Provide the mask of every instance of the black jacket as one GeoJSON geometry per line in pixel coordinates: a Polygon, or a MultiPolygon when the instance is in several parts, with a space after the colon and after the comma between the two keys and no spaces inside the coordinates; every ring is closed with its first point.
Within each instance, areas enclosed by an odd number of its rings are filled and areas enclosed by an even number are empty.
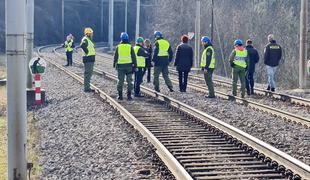
{"type": "MultiPolygon", "coordinates": [[[[131,47],[131,53],[132,63],[128,64],[117,64],[119,55],[118,54],[118,45],[115,51],[114,58],[114,60],[113,67],[122,68],[126,68],[131,67],[135,68],[136,66],[136,57],[133,47],[131,47]]],[[[121,44],[130,44],[129,41],[125,41],[123,42],[123,41],[119,43],[121,44]]]]}
{"type": "Polygon", "coordinates": [[[259,62],[259,54],[257,50],[251,45],[250,45],[246,46],[246,47],[248,54],[249,59],[248,72],[250,72],[254,73],[255,71],[255,64],[259,62]]]}
{"type": "Polygon", "coordinates": [[[146,67],[151,67],[152,66],[151,61],[152,63],[152,53],[153,51],[151,43],[150,46],[146,48],[146,49],[148,53],[148,57],[146,59],[146,67]]]}
{"type": "Polygon", "coordinates": [[[278,66],[280,61],[282,57],[282,50],[281,46],[277,44],[275,40],[273,40],[265,47],[264,54],[264,61],[265,65],[271,66],[274,67],[278,66]]]}
{"type": "Polygon", "coordinates": [[[176,56],[174,66],[176,66],[177,71],[185,71],[189,72],[193,64],[193,50],[191,46],[186,43],[182,43],[177,47],[176,52],[176,56]]]}
{"type": "MultiPolygon", "coordinates": [[[[167,56],[160,57],[158,56],[159,50],[159,45],[157,41],[155,43],[154,53],[152,61],[153,61],[155,66],[168,66],[169,64],[173,59],[173,52],[171,46],[169,47],[168,52],[169,55],[167,56]]],[[[162,39],[164,38],[160,38],[157,40],[162,39]]]]}

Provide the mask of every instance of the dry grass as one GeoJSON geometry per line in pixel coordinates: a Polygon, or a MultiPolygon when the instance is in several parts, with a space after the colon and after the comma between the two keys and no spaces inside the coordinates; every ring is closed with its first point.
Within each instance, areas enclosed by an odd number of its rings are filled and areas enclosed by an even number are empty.
{"type": "MultiPolygon", "coordinates": [[[[6,124],[6,119],[3,113],[1,112],[0,115],[0,179],[6,179],[7,175],[7,159],[6,161],[7,154],[6,156],[7,148],[7,141],[6,124]]],[[[1,109],[5,108],[6,104],[6,91],[5,87],[0,87],[0,112],[1,110],[2,111],[1,109]]]]}

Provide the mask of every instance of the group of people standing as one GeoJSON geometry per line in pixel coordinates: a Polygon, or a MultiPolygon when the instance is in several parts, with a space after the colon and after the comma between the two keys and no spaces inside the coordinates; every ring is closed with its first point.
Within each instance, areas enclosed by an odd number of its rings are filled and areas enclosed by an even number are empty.
{"type": "MultiPolygon", "coordinates": [[[[126,77],[127,87],[127,99],[131,101],[133,89],[135,97],[142,97],[140,91],[140,86],[143,81],[143,78],[146,73],[147,84],[151,82],[151,68],[154,67],[154,78],[153,83],[155,91],[160,92],[159,79],[161,73],[170,92],[174,92],[172,83],[169,77],[169,66],[173,59],[173,52],[171,47],[169,41],[164,38],[161,32],[155,30],[154,35],[155,40],[153,48],[150,40],[140,37],[136,39],[135,47],[131,45],[128,34],[124,32],[120,35],[121,42],[117,45],[114,56],[113,67],[117,69],[118,79],[117,89],[119,100],[123,100],[123,86],[126,77]],[[133,74],[134,76],[134,84],[133,81],[133,74]]],[[[244,98],[246,91],[249,96],[254,94],[254,80],[255,66],[259,61],[260,57],[258,52],[253,46],[252,40],[248,39],[245,45],[241,39],[234,40],[234,47],[229,57],[229,61],[232,68],[232,95],[237,97],[237,83],[239,78],[241,83],[241,97],[244,98]]],[[[188,43],[190,39],[186,34],[181,37],[181,42],[177,47],[174,62],[179,78],[179,88],[180,92],[186,92],[189,73],[193,65],[194,57],[193,49],[188,43]]],[[[201,44],[204,48],[200,60],[200,67],[203,72],[205,81],[209,91],[207,98],[215,98],[215,93],[213,83],[213,73],[216,67],[216,59],[215,53],[211,39],[207,36],[201,37],[201,44]]],[[[281,46],[277,44],[272,33],[268,37],[268,43],[264,50],[264,63],[266,66],[268,82],[267,90],[275,92],[275,71],[282,57],[282,50],[281,46]]],[[[90,81],[93,71],[96,54],[94,44],[92,40],[93,32],[92,28],[85,28],[83,38],[80,45],[83,51],[83,61],[85,69],[84,74],[84,92],[92,92],[90,85],[90,81]]],[[[73,36],[69,35],[66,41],[62,46],[66,48],[67,60],[67,66],[72,65],[72,54],[74,46],[73,40],[73,36]]]]}

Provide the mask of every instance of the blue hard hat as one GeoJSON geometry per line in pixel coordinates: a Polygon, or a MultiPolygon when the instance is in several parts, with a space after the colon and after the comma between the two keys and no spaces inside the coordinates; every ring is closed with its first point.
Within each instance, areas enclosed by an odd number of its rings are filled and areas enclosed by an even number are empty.
{"type": "Polygon", "coordinates": [[[122,32],[120,37],[122,41],[123,40],[129,40],[129,37],[127,33],[126,32],[122,32]]]}
{"type": "Polygon", "coordinates": [[[234,41],[234,45],[242,46],[243,45],[243,41],[240,39],[238,39],[234,41]]]}
{"type": "Polygon", "coordinates": [[[159,31],[155,31],[154,34],[155,37],[162,37],[162,33],[159,31]]]}
{"type": "Polygon", "coordinates": [[[201,38],[201,42],[210,43],[211,43],[211,41],[209,37],[208,36],[204,36],[201,38]]]}

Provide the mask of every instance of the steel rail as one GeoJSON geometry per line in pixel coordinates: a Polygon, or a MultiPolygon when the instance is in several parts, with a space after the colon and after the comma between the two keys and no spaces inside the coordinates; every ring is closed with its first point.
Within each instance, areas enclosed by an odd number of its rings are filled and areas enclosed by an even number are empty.
{"type": "MultiPolygon", "coordinates": [[[[222,132],[235,141],[241,145],[245,149],[252,149],[253,152],[258,154],[262,158],[266,161],[272,161],[276,164],[278,164],[279,169],[280,169],[287,174],[294,172],[297,177],[301,177],[301,179],[306,179],[310,177],[310,167],[304,163],[279,150],[272,146],[232,126],[209,115],[186,104],[167,96],[145,87],[141,85],[141,90],[144,94],[166,103],[180,111],[201,121],[216,128],[218,130],[222,132]]],[[[94,72],[98,74],[106,77],[112,80],[117,81],[117,76],[110,73],[105,72],[97,68],[94,68],[94,72]]],[[[74,62],[77,64],[82,64],[80,63],[74,62]]],[[[243,99],[239,98],[240,99],[244,101],[243,99]]]]}
{"type": "MultiPolygon", "coordinates": [[[[188,180],[192,179],[190,175],[188,173],[184,168],[167,149],[151,132],[120,104],[107,94],[94,85],[92,83],[91,85],[92,89],[93,89],[99,94],[101,98],[109,104],[116,110],[120,113],[123,118],[127,121],[136,129],[155,147],[156,151],[157,154],[164,163],[175,177],[178,179],[188,179],[188,180]]],[[[38,49],[38,54],[42,57],[43,57],[51,64],[60,69],[69,75],[80,83],[83,84],[83,78],[61,66],[57,64],[51,60],[41,54],[40,51],[45,47],[42,47],[38,49]]]]}
{"type": "MultiPolygon", "coordinates": [[[[310,99],[303,98],[295,96],[282,93],[268,91],[260,88],[254,88],[255,90],[255,94],[263,96],[267,96],[284,101],[288,101],[293,104],[301,105],[305,106],[310,107],[310,99]]],[[[214,84],[226,87],[231,87],[232,83],[227,81],[214,78],[213,80],[214,84]]],[[[189,77],[195,80],[201,81],[205,82],[203,78],[199,76],[194,74],[190,74],[189,77]]],[[[113,58],[113,56],[106,54],[101,53],[97,53],[97,55],[105,58],[109,59],[113,58]]],[[[174,70],[171,68],[170,67],[170,72],[176,73],[176,70],[174,70]]],[[[240,84],[238,84],[238,87],[240,87],[240,84]]]]}
{"type": "MultiPolygon", "coordinates": [[[[230,95],[220,91],[215,91],[215,95],[223,99],[225,99],[236,102],[237,103],[242,104],[255,110],[257,110],[271,114],[281,118],[288,121],[289,122],[294,122],[300,125],[302,125],[308,128],[310,128],[310,119],[306,118],[302,116],[298,115],[278,109],[267,105],[262,104],[246,99],[235,96],[230,95]]],[[[207,87],[196,84],[190,83],[188,83],[188,87],[202,93],[207,93],[208,91],[207,87]]],[[[178,84],[178,80],[174,78],[170,78],[171,80],[174,84],[178,84]]],[[[106,58],[110,58],[109,56],[104,54],[102,57],[106,58]]],[[[284,95],[279,98],[284,99],[284,95]]],[[[194,77],[197,78],[199,77],[194,77]]],[[[278,93],[273,93],[276,94],[278,93]]]]}

